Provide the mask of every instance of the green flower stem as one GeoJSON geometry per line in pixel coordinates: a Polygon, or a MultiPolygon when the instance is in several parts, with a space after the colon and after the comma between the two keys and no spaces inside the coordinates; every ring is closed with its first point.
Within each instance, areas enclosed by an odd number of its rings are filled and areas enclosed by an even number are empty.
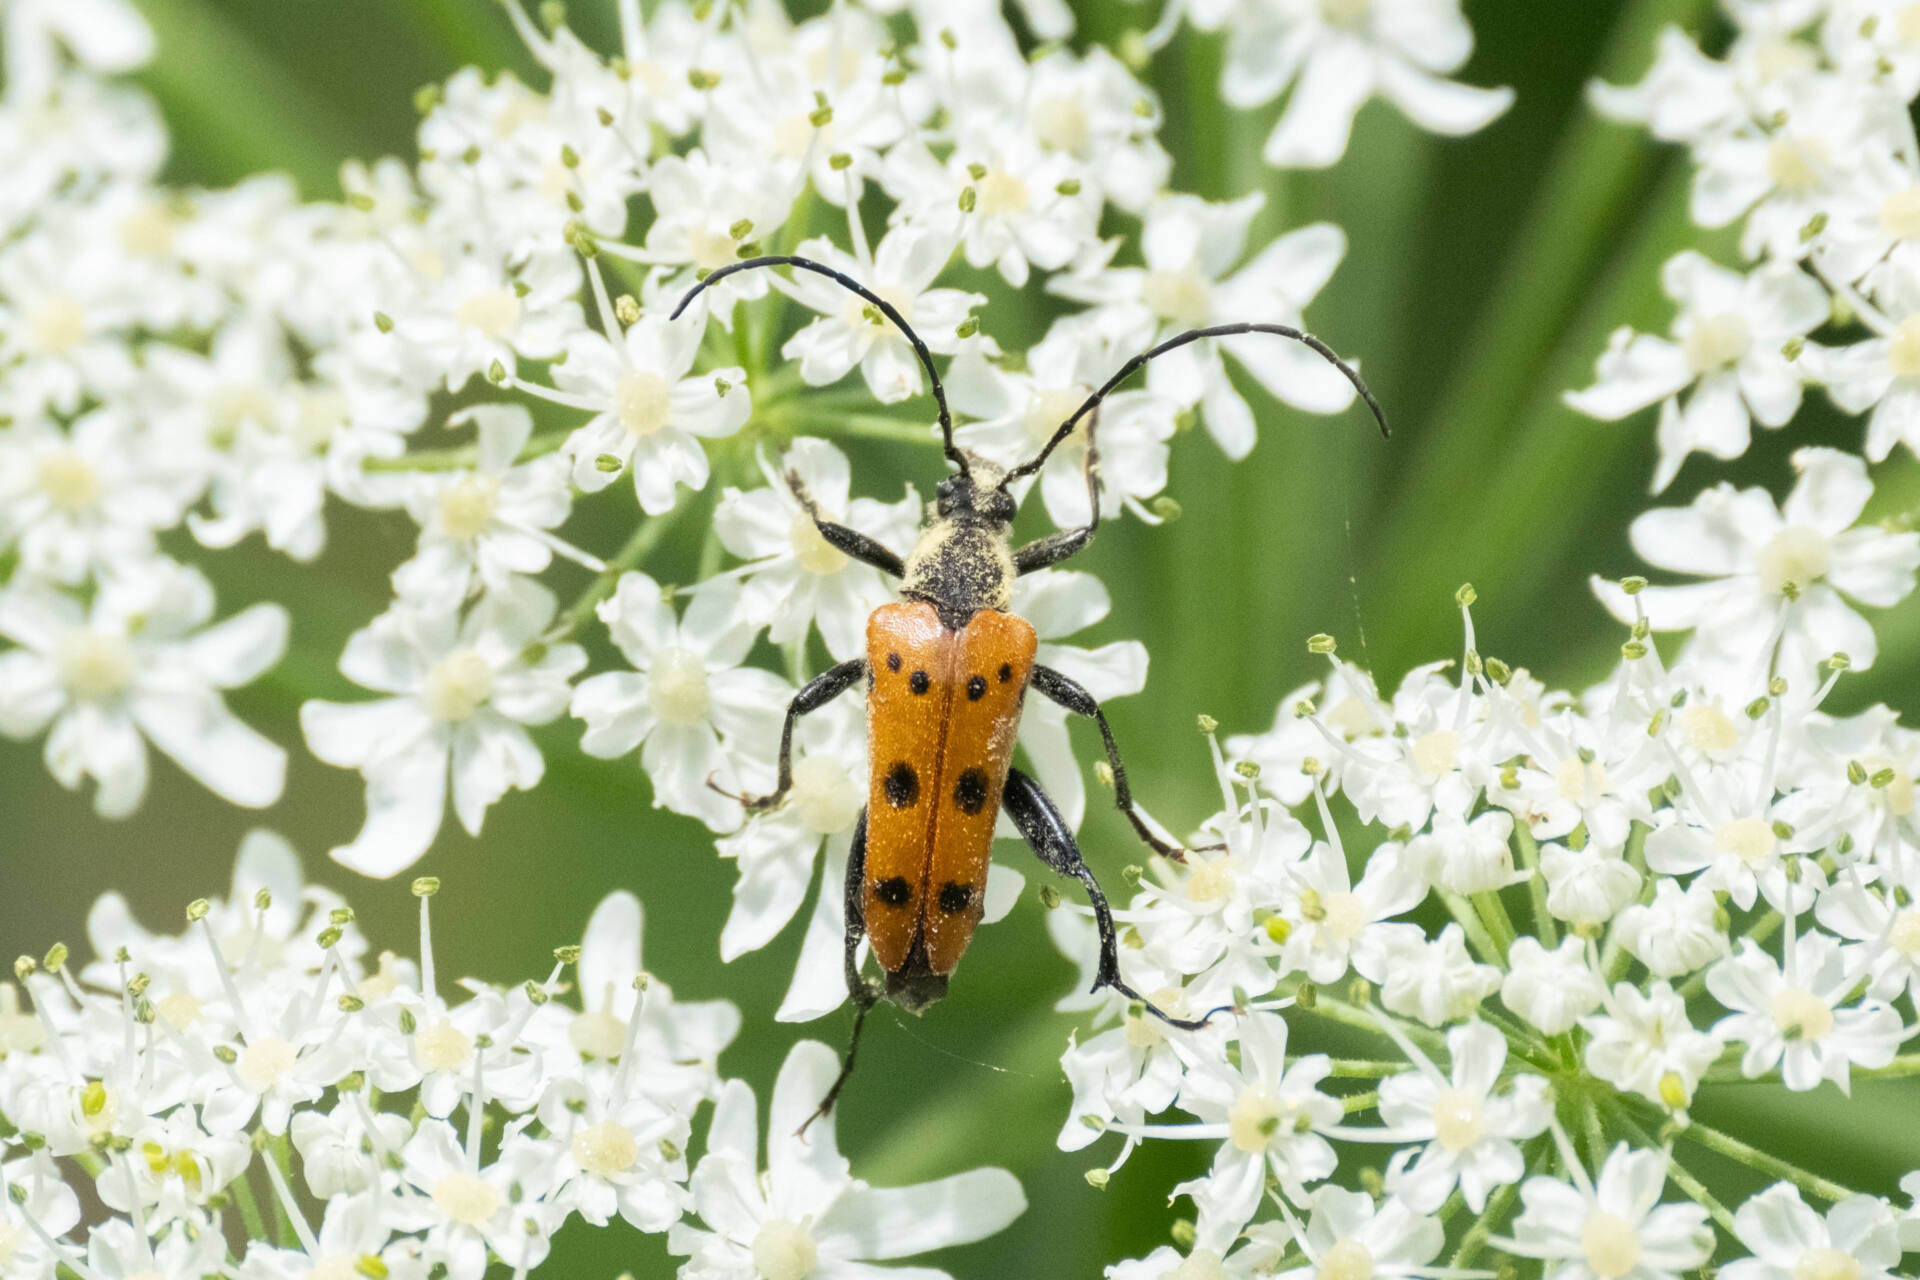
{"type": "Polygon", "coordinates": [[[1379,1099],[1379,1092],[1376,1090],[1349,1096],[1342,1099],[1345,1113],[1350,1115],[1363,1111],[1371,1110],[1377,1107],[1379,1099]]]}
{"type": "MultiPolygon", "coordinates": [[[[1296,1004],[1293,1011],[1308,1013],[1386,1039],[1390,1039],[1380,1024],[1380,1019],[1393,1017],[1382,1012],[1365,1009],[1322,992],[1316,992],[1316,998],[1311,1008],[1296,1004]]],[[[1445,1055],[1445,1037],[1435,1029],[1401,1019],[1394,1019],[1397,1027],[1412,1040],[1426,1048],[1445,1055]]]]}
{"type": "Polygon", "coordinates": [[[1470,943],[1483,962],[1505,969],[1506,965],[1505,951],[1497,943],[1484,922],[1468,900],[1458,894],[1436,888],[1438,894],[1455,920],[1462,926],[1470,943]]]}
{"type": "Polygon", "coordinates": [[[545,643],[552,644],[571,638],[591,615],[598,604],[612,595],[622,574],[638,565],[660,542],[671,529],[685,508],[683,504],[662,515],[644,519],[625,545],[570,606],[557,617],[554,624],[542,638],[545,643]]]}
{"type": "Polygon", "coordinates": [[[249,1239],[265,1242],[269,1239],[266,1225],[248,1176],[244,1173],[227,1187],[239,1209],[249,1239]]]}
{"type": "MultiPolygon", "coordinates": [[[[365,470],[376,472],[426,472],[470,469],[478,464],[478,451],[476,443],[438,449],[414,450],[394,459],[374,458],[363,460],[365,470]]],[[[531,437],[516,459],[517,464],[557,451],[573,432],[574,427],[542,433],[531,437]]]]}
{"type": "Polygon", "coordinates": [[[917,420],[872,413],[852,413],[827,419],[821,417],[819,409],[809,406],[808,420],[839,436],[939,447],[943,443],[933,428],[932,419],[917,420]]]}
{"type": "Polygon", "coordinates": [[[1547,910],[1547,889],[1540,867],[1540,856],[1538,846],[1524,822],[1515,822],[1514,837],[1520,866],[1532,873],[1527,882],[1532,908],[1532,921],[1535,933],[1543,946],[1552,950],[1558,943],[1557,922],[1547,910]]]}
{"type": "Polygon", "coordinates": [[[1333,1058],[1330,1062],[1330,1075],[1337,1078],[1364,1079],[1381,1079],[1400,1074],[1408,1069],[1409,1063],[1397,1061],[1333,1058]]]}
{"type": "MultiPolygon", "coordinates": [[[[1731,1212],[1708,1190],[1704,1184],[1669,1154],[1668,1175],[1683,1192],[1708,1212],[1709,1216],[1729,1235],[1736,1235],[1731,1212]]],[[[1643,1128],[1622,1114],[1617,1117],[1630,1135],[1638,1139],[1645,1148],[1658,1149],[1663,1145],[1643,1128]]]]}
{"type": "Polygon", "coordinates": [[[1489,1199],[1486,1209],[1467,1231],[1448,1264],[1452,1269],[1463,1269],[1470,1266],[1487,1244],[1495,1225],[1506,1215],[1526,1178],[1541,1173],[1553,1150],[1552,1142],[1536,1140],[1536,1149],[1521,1180],[1501,1187],[1489,1199]]]}
{"type": "Polygon", "coordinates": [[[1473,895],[1471,901],[1476,911],[1487,925],[1499,949],[1502,966],[1506,965],[1508,953],[1517,936],[1513,923],[1497,891],[1487,891],[1473,895]]]}
{"type": "Polygon", "coordinates": [[[1851,1189],[1749,1145],[1729,1135],[1695,1121],[1686,1127],[1677,1130],[1677,1135],[1765,1174],[1791,1182],[1802,1190],[1836,1203],[1858,1194],[1851,1189]]]}

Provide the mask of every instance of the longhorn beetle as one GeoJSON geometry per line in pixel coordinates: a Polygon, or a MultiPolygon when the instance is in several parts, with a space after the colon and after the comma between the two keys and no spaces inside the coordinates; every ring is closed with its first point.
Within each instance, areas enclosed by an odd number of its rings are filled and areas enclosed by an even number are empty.
{"type": "Polygon", "coordinates": [[[795,472],[786,482],[826,543],[901,580],[900,601],[881,606],[868,619],[866,656],[835,665],[801,688],[786,709],[774,792],[740,799],[750,812],[782,804],[792,786],[792,738],[796,720],[866,680],[869,724],[869,802],[856,820],[845,881],[845,976],[856,1019],[842,1069],[814,1115],[828,1113],[851,1073],[866,1014],[883,998],[916,1015],[942,997],[982,915],[991,840],[1001,806],[1042,863],[1084,885],[1096,919],[1100,950],[1094,990],[1109,986],[1171,1026],[1196,1030],[1207,1021],[1170,1016],[1122,981],[1111,910],[1065,819],[1032,777],[1010,765],[1024,698],[1029,689],[1098,724],[1112,773],[1116,804],[1149,848],[1180,861],[1186,851],[1157,837],[1136,809],[1114,736],[1098,702],[1074,680],[1034,661],[1037,639],[1033,626],[1010,611],[1014,578],[1061,562],[1086,547],[1098,528],[1101,506],[1095,430],[1100,402],[1121,383],[1161,354],[1202,339],[1260,333],[1300,341],[1333,364],[1352,383],[1387,436],[1385,414],[1358,373],[1313,335],[1282,324],[1237,323],[1185,331],[1130,359],[1067,418],[1034,457],[1009,469],[955,445],[946,394],[926,345],[892,304],[845,274],[804,257],[767,255],[717,268],[687,292],[670,317],[676,320],[702,291],[739,272],[782,265],[819,274],[860,297],[903,333],[930,379],[945,458],[955,469],[937,485],[934,512],[905,560],[875,539],[825,518],[795,472]],[[1089,419],[1085,471],[1090,503],[1088,523],[1014,547],[1009,532],[1018,504],[1010,486],[1037,472],[1084,419],[1089,419]],[[865,935],[885,978],[865,981],[859,973],[858,944],[865,935]]]}

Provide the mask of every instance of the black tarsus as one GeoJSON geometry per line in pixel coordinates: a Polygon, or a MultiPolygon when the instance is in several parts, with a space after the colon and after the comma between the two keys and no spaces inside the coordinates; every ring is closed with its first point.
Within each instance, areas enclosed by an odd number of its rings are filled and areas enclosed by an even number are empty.
{"type": "Polygon", "coordinates": [[[867,812],[863,807],[856,822],[850,851],[844,888],[846,917],[844,961],[847,989],[855,1010],[854,1025],[842,1068],[820,1104],[795,1133],[800,1138],[816,1119],[829,1113],[854,1069],[856,1053],[867,1014],[880,998],[878,988],[862,979],[858,971],[858,946],[864,934],[862,895],[867,839],[867,812]]]}
{"type": "Polygon", "coordinates": [[[896,577],[904,576],[905,564],[901,557],[871,537],[849,527],[824,519],[797,471],[790,468],[784,475],[788,488],[823,538],[831,546],[852,558],[896,577]]]}
{"type": "Polygon", "coordinates": [[[1093,991],[1109,986],[1169,1025],[1188,1031],[1205,1027],[1218,1008],[1197,1019],[1174,1018],[1124,982],[1119,975],[1117,936],[1108,901],[1085,861],[1063,817],[1035,780],[1016,768],[1010,770],[1002,795],[1002,805],[1038,858],[1057,873],[1078,879],[1088,894],[1098,929],[1100,953],[1093,991]]]}
{"type": "Polygon", "coordinates": [[[821,275],[860,297],[873,306],[900,331],[909,342],[930,380],[932,394],[936,402],[945,456],[963,475],[971,475],[965,456],[954,444],[952,419],[943,385],[935,368],[929,348],[895,307],[862,284],[834,268],[807,258],[789,255],[773,255],[743,260],[714,270],[687,292],[668,319],[677,319],[698,294],[728,277],[748,270],[778,266],[787,266],[821,275]]]}
{"type": "Polygon", "coordinates": [[[1110,726],[1098,702],[1084,687],[1058,671],[1036,664],[1032,669],[1030,684],[1033,689],[1074,714],[1094,719],[1102,736],[1108,762],[1113,774],[1116,806],[1127,818],[1142,841],[1156,853],[1184,863],[1186,850],[1181,846],[1170,844],[1153,833],[1135,808],[1126,773],[1110,726]]]}
{"type": "Polygon", "coordinates": [[[1096,408],[1105,397],[1134,373],[1159,356],[1202,339],[1260,333],[1283,337],[1301,342],[1333,364],[1355,388],[1377,421],[1384,436],[1390,437],[1390,431],[1381,406],[1359,374],[1320,339],[1302,330],[1284,325],[1243,322],[1190,330],[1167,340],[1132,358],[1063,422],[1048,442],[1033,459],[1016,467],[1007,474],[1006,480],[1011,481],[1038,471],[1055,448],[1071,434],[1081,418],[1096,408]]]}
{"type": "Polygon", "coordinates": [[[774,793],[758,797],[735,797],[749,812],[760,812],[778,807],[792,787],[792,736],[797,718],[819,709],[843,693],[861,678],[866,669],[865,659],[853,659],[830,668],[801,688],[790,702],[785,715],[779,752],[777,784],[774,793]]]}
{"type": "Polygon", "coordinates": [[[1101,517],[1101,495],[1099,477],[1099,455],[1095,437],[1098,427],[1100,410],[1096,406],[1088,423],[1084,469],[1090,504],[1090,518],[1085,526],[1056,532],[1022,546],[1014,552],[1015,573],[1021,576],[1058,563],[1077,553],[1090,543],[1098,529],[1101,517]]]}

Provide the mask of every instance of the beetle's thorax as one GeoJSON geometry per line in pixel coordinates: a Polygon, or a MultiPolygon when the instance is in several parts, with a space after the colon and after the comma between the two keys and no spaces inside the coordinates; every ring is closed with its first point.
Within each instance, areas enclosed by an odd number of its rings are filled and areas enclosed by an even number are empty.
{"type": "Polygon", "coordinates": [[[1011,546],[1012,499],[999,487],[1003,472],[975,456],[972,475],[952,475],[940,484],[935,509],[907,560],[901,592],[902,598],[933,604],[945,626],[958,631],[980,609],[1009,610],[1016,571],[1011,546]]]}

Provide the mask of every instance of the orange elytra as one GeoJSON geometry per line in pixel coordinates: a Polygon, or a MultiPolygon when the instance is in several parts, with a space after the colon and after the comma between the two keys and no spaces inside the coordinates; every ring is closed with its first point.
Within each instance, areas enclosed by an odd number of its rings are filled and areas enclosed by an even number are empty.
{"type": "Polygon", "coordinates": [[[794,722],[864,680],[868,686],[870,800],[855,825],[846,881],[845,973],[856,1020],[843,1068],[815,1114],[828,1112],[850,1074],[866,1013],[883,998],[917,1014],[942,997],[982,915],[991,841],[998,811],[1004,810],[1042,863],[1084,885],[1095,917],[1101,947],[1094,988],[1111,987],[1172,1027],[1195,1030],[1207,1020],[1172,1017],[1121,980],[1112,912],[1065,819],[1033,779],[1010,764],[1024,698],[1030,689],[1097,723],[1113,775],[1116,805],[1155,853],[1182,860],[1185,850],[1158,837],[1138,813],[1110,726],[1095,699],[1075,681],[1034,661],[1037,642],[1032,626],[1010,611],[1015,578],[1059,563],[1088,545],[1100,522],[1099,454],[1094,439],[1100,402],[1122,382],[1161,354],[1202,339],[1261,333],[1300,341],[1344,373],[1387,434],[1385,415],[1359,375],[1319,339],[1287,325],[1243,323],[1188,330],[1132,358],[1066,418],[1034,457],[1010,469],[956,446],[945,392],[927,347],[892,304],[844,274],[806,258],[779,256],[745,260],[716,270],[691,289],[672,314],[676,319],[701,291],[740,271],[783,265],[821,275],[860,297],[903,333],[930,379],[946,459],[955,469],[938,484],[933,512],[908,557],[822,515],[794,472],[787,483],[827,544],[900,580],[902,602],[881,606],[869,619],[866,655],[827,669],[797,692],[785,715],[775,792],[742,801],[753,812],[778,806],[791,790],[794,722]],[[1085,472],[1091,512],[1088,524],[1013,546],[1014,483],[1031,475],[1087,419],[1085,472]],[[867,940],[884,976],[873,982],[859,973],[859,943],[867,940]]]}

